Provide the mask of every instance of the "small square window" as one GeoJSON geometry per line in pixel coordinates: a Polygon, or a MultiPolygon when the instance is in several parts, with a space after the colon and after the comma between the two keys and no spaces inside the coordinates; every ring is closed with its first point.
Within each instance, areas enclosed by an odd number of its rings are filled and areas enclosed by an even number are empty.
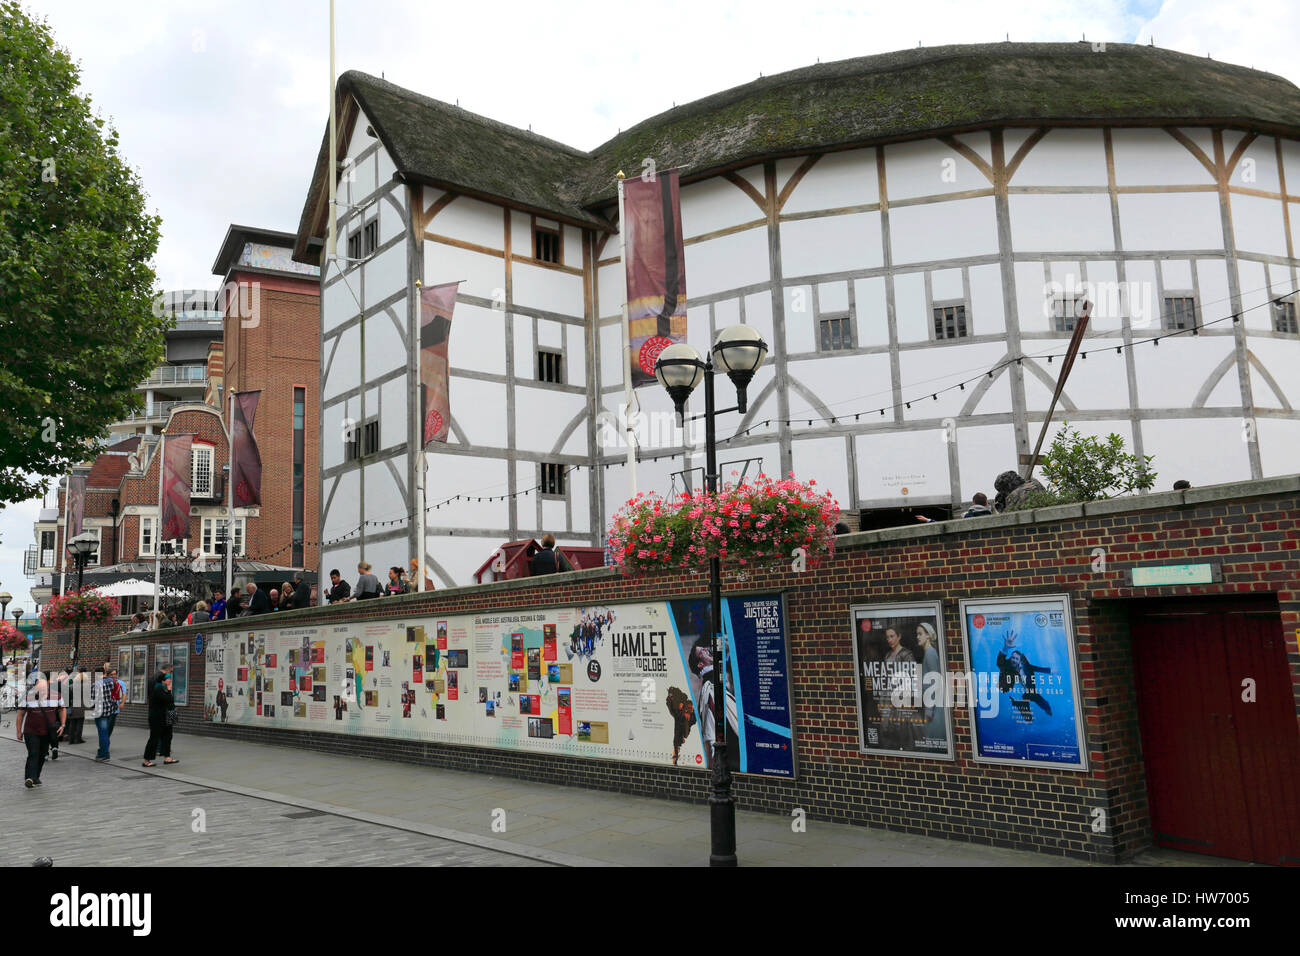
{"type": "Polygon", "coordinates": [[[562,464],[542,463],[541,471],[540,491],[542,495],[562,497],[566,494],[565,468],[562,464]]]}
{"type": "Polygon", "coordinates": [[[848,350],[853,348],[850,320],[848,316],[821,318],[819,325],[820,331],[820,351],[848,350]]]}
{"type": "Polygon", "coordinates": [[[538,260],[557,264],[561,264],[561,235],[559,231],[534,225],[534,258],[538,260]]]}
{"type": "Polygon", "coordinates": [[[1058,332],[1072,332],[1076,327],[1078,318],[1082,311],[1085,300],[1083,296],[1056,296],[1053,300],[1053,312],[1054,330],[1058,332]]]}
{"type": "Polygon", "coordinates": [[[1165,296],[1164,301],[1164,307],[1162,315],[1164,328],[1173,330],[1192,329],[1197,327],[1197,323],[1194,296],[1165,296]]]}
{"type": "Polygon", "coordinates": [[[1297,303],[1293,299],[1273,302],[1273,327],[1275,331],[1286,334],[1300,334],[1300,321],[1297,316],[1297,303]]]}
{"type": "Polygon", "coordinates": [[[560,353],[539,349],[537,353],[537,379],[542,382],[558,384],[564,384],[563,365],[563,359],[560,353]]]}
{"type": "Polygon", "coordinates": [[[936,340],[959,338],[968,336],[966,309],[964,303],[955,305],[937,306],[933,308],[934,331],[936,340]]]}

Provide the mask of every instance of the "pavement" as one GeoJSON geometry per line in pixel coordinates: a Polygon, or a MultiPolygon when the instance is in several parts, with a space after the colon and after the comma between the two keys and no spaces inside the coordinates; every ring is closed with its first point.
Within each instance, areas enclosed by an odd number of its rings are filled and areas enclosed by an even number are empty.
{"type": "MultiPolygon", "coordinates": [[[[84,745],[61,747],[60,760],[45,764],[42,788],[26,791],[21,780],[25,747],[13,738],[12,723],[0,743],[0,865],[26,865],[39,856],[53,856],[56,865],[307,865],[690,866],[708,863],[709,821],[706,806],[468,772],[439,769],[204,736],[177,734],[172,747],[177,766],[141,767],[146,731],[120,725],[113,734],[111,762],[94,763],[93,724],[84,745]]],[[[851,866],[1084,866],[1083,861],[809,819],[803,832],[795,832],[789,817],[740,810],[737,814],[737,853],[742,865],[851,866]]],[[[1212,864],[1209,858],[1159,852],[1137,861],[1139,865],[1212,864]]]]}

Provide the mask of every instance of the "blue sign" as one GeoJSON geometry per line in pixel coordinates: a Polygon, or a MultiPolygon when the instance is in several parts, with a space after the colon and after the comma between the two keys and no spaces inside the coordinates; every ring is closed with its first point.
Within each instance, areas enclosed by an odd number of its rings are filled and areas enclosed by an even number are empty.
{"type": "MultiPolygon", "coordinates": [[[[728,758],[732,771],[790,778],[794,778],[793,725],[789,691],[789,663],[783,604],[780,594],[733,596],[722,601],[727,669],[725,682],[728,758]]],[[[687,674],[699,674],[691,683],[697,714],[705,700],[712,700],[711,688],[702,686],[711,680],[711,654],[703,667],[691,667],[696,646],[708,647],[709,600],[703,599],[670,601],[676,638],[687,674]]],[[[703,742],[706,762],[711,759],[712,736],[703,742]]],[[[701,719],[695,732],[701,732],[712,723],[701,719]]]]}
{"type": "Polygon", "coordinates": [[[972,705],[975,757],[976,761],[1086,770],[1086,756],[1079,703],[1078,678],[1066,596],[961,602],[961,615],[975,684],[972,705]]]}
{"type": "Polygon", "coordinates": [[[203,654],[204,646],[204,637],[201,633],[195,634],[194,645],[194,652],[196,656],[200,656],[203,654]]]}

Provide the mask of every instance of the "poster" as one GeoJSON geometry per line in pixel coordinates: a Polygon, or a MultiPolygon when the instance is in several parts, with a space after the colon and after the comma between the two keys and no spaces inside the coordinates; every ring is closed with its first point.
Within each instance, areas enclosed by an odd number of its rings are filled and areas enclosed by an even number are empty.
{"type": "MultiPolygon", "coordinates": [[[[217,635],[209,645],[206,694],[212,715],[221,692],[227,723],[484,746],[707,769],[712,754],[711,721],[698,718],[711,707],[712,685],[707,641],[708,599],[685,599],[668,602],[513,610],[436,620],[410,619],[268,630],[253,637],[217,635]],[[276,689],[260,713],[247,703],[258,678],[276,689]],[[420,628],[448,645],[442,650],[419,639],[420,628]]],[[[792,778],[795,772],[784,610],[779,594],[734,596],[725,601],[726,716],[731,734],[730,763],[736,771],[792,778]]]]}
{"type": "Polygon", "coordinates": [[[1087,770],[1077,667],[1068,594],[1013,599],[960,601],[960,613],[970,666],[977,683],[988,688],[989,704],[972,709],[974,758],[980,762],[1087,770]]]}
{"type": "Polygon", "coordinates": [[[941,604],[931,602],[850,607],[855,669],[860,752],[896,754],[953,759],[953,749],[941,604]]]}

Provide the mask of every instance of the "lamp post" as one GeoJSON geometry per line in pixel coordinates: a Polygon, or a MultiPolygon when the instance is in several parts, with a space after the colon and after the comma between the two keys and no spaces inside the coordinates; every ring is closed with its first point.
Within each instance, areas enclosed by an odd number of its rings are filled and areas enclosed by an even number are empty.
{"type": "MultiPolygon", "coordinates": [[[[77,570],[77,593],[81,592],[83,581],[84,569],[90,554],[99,545],[96,536],[84,531],[70,540],[68,545],[73,554],[77,570]]],[[[78,618],[74,626],[74,640],[69,663],[75,664],[79,653],[80,622],[78,618]]]]}
{"type": "MultiPolygon", "coordinates": [[[[702,358],[694,348],[684,343],[670,345],[662,351],[655,367],[655,374],[673,401],[681,423],[685,426],[685,403],[702,378],[705,388],[706,491],[715,495],[718,488],[715,415],[725,412],[747,410],[747,386],[766,356],[768,347],[756,330],[746,325],[734,325],[720,331],[707,358],[702,358]],[[726,372],[737,389],[737,407],[716,410],[713,376],[716,368],[726,372]]],[[[714,739],[711,767],[710,821],[711,837],[710,866],[736,866],[735,805],[731,790],[732,778],[727,757],[726,719],[720,558],[714,556],[710,561],[712,696],[714,739]]]]}

